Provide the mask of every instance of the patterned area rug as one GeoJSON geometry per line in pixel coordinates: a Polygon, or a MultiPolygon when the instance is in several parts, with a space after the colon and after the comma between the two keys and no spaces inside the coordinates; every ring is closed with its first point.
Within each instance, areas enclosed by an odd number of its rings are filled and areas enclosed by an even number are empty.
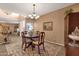
{"type": "MultiPolygon", "coordinates": [[[[30,47],[26,49],[26,51],[23,51],[23,49],[21,48],[21,37],[17,36],[16,35],[10,36],[9,39],[11,40],[9,41],[10,43],[9,44],[5,44],[5,47],[2,46],[3,48],[6,48],[7,51],[6,54],[3,54],[3,55],[6,55],[7,54],[8,56],[39,56],[37,47],[35,47],[35,49],[32,51],[32,48],[30,47]]],[[[51,44],[51,43],[45,42],[45,51],[41,48],[41,56],[56,56],[57,55],[57,56],[64,56],[65,54],[64,54],[64,47],[63,46],[55,45],[55,44],[51,44]]],[[[3,53],[3,51],[0,51],[0,53],[2,52],[3,53]]],[[[2,50],[5,50],[5,49],[2,49],[2,50]]],[[[42,47],[42,46],[41,46],[42,47]]],[[[0,55],[1,55],[1,54],[0,55]]]]}

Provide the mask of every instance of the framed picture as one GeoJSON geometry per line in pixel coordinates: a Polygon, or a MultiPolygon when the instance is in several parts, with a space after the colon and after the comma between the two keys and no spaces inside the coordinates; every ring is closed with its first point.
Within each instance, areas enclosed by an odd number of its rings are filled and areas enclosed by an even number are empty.
{"type": "Polygon", "coordinates": [[[50,31],[54,30],[53,29],[53,22],[44,22],[43,25],[43,30],[50,31]]]}

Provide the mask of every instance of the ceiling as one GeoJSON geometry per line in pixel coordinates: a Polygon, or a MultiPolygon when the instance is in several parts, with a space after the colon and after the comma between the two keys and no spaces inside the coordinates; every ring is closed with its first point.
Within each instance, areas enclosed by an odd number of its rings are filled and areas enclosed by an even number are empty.
{"type": "Polygon", "coordinates": [[[8,23],[13,24],[17,24],[21,21],[13,18],[1,17],[0,18],[0,23],[8,23]]]}
{"type": "MultiPolygon", "coordinates": [[[[15,12],[23,15],[27,15],[26,16],[30,14],[31,12],[32,14],[32,5],[34,4],[30,3],[0,3],[0,8],[9,12],[15,12]]],[[[60,9],[64,7],[66,7],[70,5],[72,5],[72,3],[39,3],[37,4],[36,5],[36,10],[37,14],[41,15],[54,11],[58,9],[60,9]]]]}
{"type": "MultiPolygon", "coordinates": [[[[34,4],[30,3],[0,3],[0,9],[4,10],[8,12],[13,12],[17,13],[21,15],[27,16],[32,13],[33,8],[32,10],[33,7],[31,6],[34,4]]],[[[59,9],[66,7],[73,4],[74,3],[37,3],[36,6],[36,13],[39,15],[43,15],[47,13],[52,12],[59,9]]]]}

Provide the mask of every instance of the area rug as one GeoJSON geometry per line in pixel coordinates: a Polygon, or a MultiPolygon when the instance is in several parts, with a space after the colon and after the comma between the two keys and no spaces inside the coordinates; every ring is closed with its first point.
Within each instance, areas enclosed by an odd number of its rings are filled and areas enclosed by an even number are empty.
{"type": "Polygon", "coordinates": [[[56,55],[62,55],[63,56],[64,55],[64,49],[63,48],[65,47],[54,44],[52,44],[47,42],[45,42],[45,51],[42,49],[42,46],[41,46],[41,55],[38,54],[38,50],[37,47],[32,51],[31,47],[27,48],[26,51],[25,51],[21,48],[21,37],[18,36],[11,36],[9,38],[10,39],[10,43],[5,45],[9,56],[56,56],[56,55]],[[63,53],[61,53],[61,50],[63,53]],[[62,49],[63,49],[63,50],[62,49]]]}

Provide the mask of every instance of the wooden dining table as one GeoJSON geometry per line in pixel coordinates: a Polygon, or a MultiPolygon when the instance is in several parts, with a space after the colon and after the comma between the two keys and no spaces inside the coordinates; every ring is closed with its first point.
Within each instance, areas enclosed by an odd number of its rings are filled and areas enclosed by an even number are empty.
{"type": "Polygon", "coordinates": [[[30,46],[33,48],[35,48],[34,44],[33,46],[33,41],[37,40],[40,36],[39,35],[35,35],[29,36],[31,35],[25,35],[26,40],[30,40],[32,41],[28,44],[29,45],[25,47],[25,49],[29,47],[30,46]]]}

